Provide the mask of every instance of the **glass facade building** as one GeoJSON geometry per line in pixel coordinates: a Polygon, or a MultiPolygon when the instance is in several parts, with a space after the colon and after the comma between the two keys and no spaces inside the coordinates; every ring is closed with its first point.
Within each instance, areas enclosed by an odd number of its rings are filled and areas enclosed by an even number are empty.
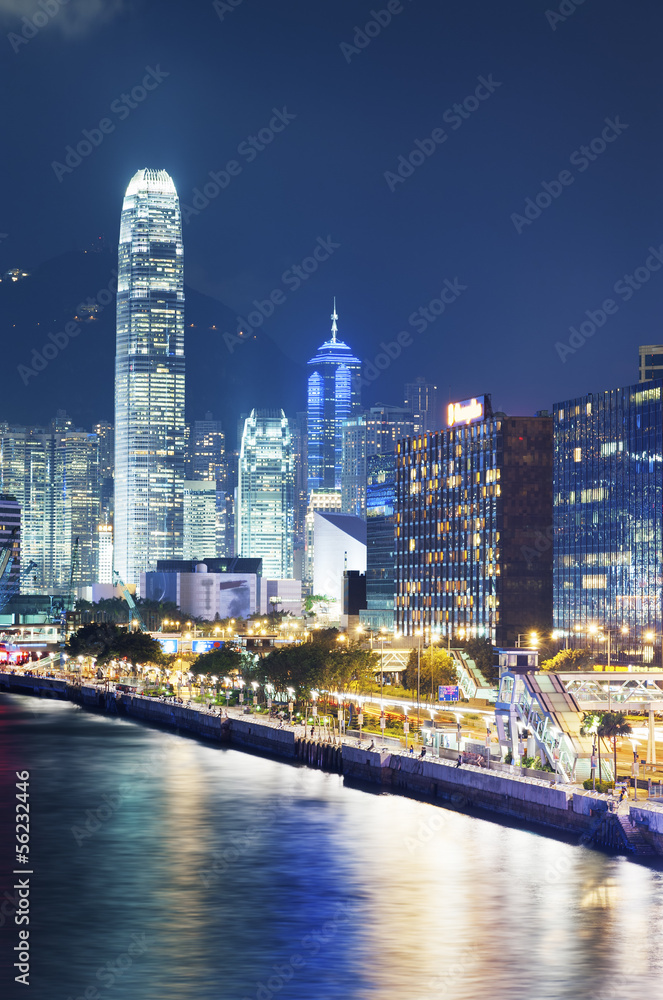
{"type": "Polygon", "coordinates": [[[118,273],[115,391],[115,500],[114,509],[115,567],[126,584],[139,584],[141,571],[154,568],[159,559],[181,557],[185,444],[185,385],[183,247],[179,201],[173,181],[164,170],[139,169],[127,188],[121,215],[118,273]]]}
{"type": "Polygon", "coordinates": [[[554,568],[555,628],[570,634],[571,645],[592,645],[587,632],[590,625],[611,631],[612,659],[651,660],[653,648],[661,646],[663,566],[663,439],[662,378],[621,388],[587,395],[554,405],[554,568]],[[644,638],[651,631],[651,640],[644,638]]]}
{"type": "Polygon", "coordinates": [[[412,413],[400,407],[386,406],[377,406],[342,423],[342,508],[343,512],[366,518],[367,463],[370,456],[385,453],[395,454],[396,445],[398,441],[415,433],[415,425],[412,413]]]}
{"type": "Polygon", "coordinates": [[[362,620],[376,628],[384,627],[393,628],[395,596],[395,542],[396,464],[395,452],[370,456],[367,461],[366,519],[367,525],[366,612],[362,614],[362,620]]]}
{"type": "Polygon", "coordinates": [[[639,347],[639,380],[642,382],[663,378],[663,345],[645,345],[639,347]]]}
{"type": "Polygon", "coordinates": [[[79,564],[74,580],[76,585],[90,585],[98,581],[98,528],[102,518],[99,470],[99,436],[75,428],[69,418],[62,411],[48,428],[0,425],[0,491],[16,495],[22,510],[21,562],[24,568],[32,564],[28,577],[22,580],[22,588],[33,593],[50,594],[68,589],[71,576],[73,543],[79,539],[79,564]]]}
{"type": "Polygon", "coordinates": [[[245,422],[240,451],[236,514],[237,548],[242,558],[261,558],[263,577],[273,579],[289,579],[293,577],[294,530],[294,454],[288,420],[283,412],[253,410],[245,422]]]}
{"type": "Polygon", "coordinates": [[[442,425],[442,408],[439,401],[438,387],[419,376],[414,382],[406,383],[404,389],[405,406],[413,415],[415,426],[412,433],[418,435],[438,431],[442,425]]]}
{"type": "Polygon", "coordinates": [[[308,490],[341,488],[342,471],[342,429],[343,421],[356,414],[360,408],[360,387],[361,361],[352,354],[348,345],[337,339],[337,324],[338,316],[334,307],[331,339],[323,343],[315,355],[308,363],[309,369],[307,401],[307,435],[308,490]]]}
{"type": "Polygon", "coordinates": [[[481,416],[469,416],[468,422],[436,433],[408,439],[398,445],[396,488],[396,628],[409,636],[424,627],[438,627],[442,636],[453,636],[462,630],[467,635],[490,638],[496,645],[506,646],[531,629],[550,628],[552,621],[552,545],[536,545],[539,538],[549,537],[552,518],[552,420],[548,417],[508,417],[502,414],[490,415],[489,397],[482,397],[481,416]]]}

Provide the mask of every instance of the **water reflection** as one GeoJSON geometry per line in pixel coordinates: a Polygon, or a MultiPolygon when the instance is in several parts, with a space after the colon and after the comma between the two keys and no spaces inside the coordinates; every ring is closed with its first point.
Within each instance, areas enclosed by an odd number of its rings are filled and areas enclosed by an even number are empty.
{"type": "MultiPolygon", "coordinates": [[[[3,806],[13,798],[14,769],[31,770],[34,883],[31,940],[34,950],[31,997],[51,1000],[85,997],[89,1000],[169,1000],[225,998],[331,1000],[418,998],[548,1000],[601,996],[624,1000],[659,996],[663,934],[661,865],[649,867],[420,802],[346,786],[341,778],[204,744],[119,719],[90,715],[70,705],[4,695],[0,697],[0,752],[3,806]]],[[[9,922],[3,927],[3,961],[17,931],[9,922]]],[[[9,811],[3,809],[3,858],[10,857],[7,841],[9,811]]]]}

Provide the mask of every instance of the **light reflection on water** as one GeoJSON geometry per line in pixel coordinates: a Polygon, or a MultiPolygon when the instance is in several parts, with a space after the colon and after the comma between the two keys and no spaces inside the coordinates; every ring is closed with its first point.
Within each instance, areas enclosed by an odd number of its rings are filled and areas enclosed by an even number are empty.
{"type": "MultiPolygon", "coordinates": [[[[176,1000],[195,998],[331,1000],[447,998],[451,1000],[586,1000],[643,1000],[660,996],[663,935],[663,863],[648,867],[525,831],[411,800],[345,785],[340,777],[268,760],[108,717],[92,715],[67,704],[0,695],[0,761],[2,765],[2,859],[14,860],[8,836],[16,768],[31,771],[32,876],[32,1000],[85,997],[89,1000],[176,1000]]],[[[1,930],[4,975],[17,930],[9,920],[1,930]]]]}

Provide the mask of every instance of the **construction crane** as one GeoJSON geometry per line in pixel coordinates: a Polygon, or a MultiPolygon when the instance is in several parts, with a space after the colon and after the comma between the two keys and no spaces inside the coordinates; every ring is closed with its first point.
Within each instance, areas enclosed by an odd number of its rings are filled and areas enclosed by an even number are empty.
{"type": "Polygon", "coordinates": [[[113,572],[114,583],[119,587],[120,591],[130,610],[130,619],[129,623],[130,629],[133,620],[137,621],[142,631],[147,631],[146,627],[134,600],[126,584],[121,580],[118,571],[113,572]]]}

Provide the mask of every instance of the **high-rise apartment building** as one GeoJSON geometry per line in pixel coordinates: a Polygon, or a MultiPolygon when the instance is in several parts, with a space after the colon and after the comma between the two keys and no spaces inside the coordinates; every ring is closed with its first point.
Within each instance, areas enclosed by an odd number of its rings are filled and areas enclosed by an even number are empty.
{"type": "Polygon", "coordinates": [[[607,636],[610,632],[612,659],[633,662],[652,660],[660,664],[663,617],[661,593],[663,578],[663,482],[661,476],[661,456],[663,449],[663,379],[657,379],[563,401],[554,405],[554,626],[566,634],[571,645],[592,645],[601,630],[603,657],[607,657],[607,636]]]}
{"type": "Polygon", "coordinates": [[[238,551],[242,558],[262,558],[263,577],[274,579],[290,579],[293,575],[294,479],[294,459],[289,423],[283,411],[253,410],[245,422],[240,451],[236,512],[236,534],[238,551]]]}
{"type": "Polygon", "coordinates": [[[380,404],[343,422],[342,433],[342,478],[341,483],[343,512],[366,518],[367,461],[370,456],[378,454],[395,454],[396,445],[398,441],[415,433],[413,415],[402,407],[388,406],[380,404]]]}
{"type": "Polygon", "coordinates": [[[415,425],[414,434],[418,435],[438,431],[443,427],[442,416],[442,411],[440,406],[437,386],[422,377],[418,377],[414,382],[406,383],[404,393],[406,410],[412,413],[415,425]]]}
{"type": "Polygon", "coordinates": [[[490,638],[496,645],[506,645],[532,629],[550,628],[552,621],[552,546],[545,547],[552,521],[552,420],[548,417],[511,417],[491,412],[489,396],[450,404],[447,430],[408,439],[398,445],[396,497],[396,627],[410,636],[423,627],[439,627],[443,636],[456,635],[461,628],[465,634],[490,638]]]}
{"type": "Polygon", "coordinates": [[[342,422],[357,413],[360,408],[360,385],[361,363],[352,353],[348,345],[337,339],[337,311],[334,303],[331,339],[324,342],[309,363],[307,416],[308,490],[341,488],[342,456],[342,422]]]}
{"type": "Polygon", "coordinates": [[[183,493],[185,446],[185,384],[183,246],[179,201],[173,181],[164,170],[141,169],[131,179],[123,203],[120,229],[118,275],[115,389],[115,567],[126,584],[139,584],[141,571],[154,568],[159,559],[181,558],[183,539],[183,493]]]}

